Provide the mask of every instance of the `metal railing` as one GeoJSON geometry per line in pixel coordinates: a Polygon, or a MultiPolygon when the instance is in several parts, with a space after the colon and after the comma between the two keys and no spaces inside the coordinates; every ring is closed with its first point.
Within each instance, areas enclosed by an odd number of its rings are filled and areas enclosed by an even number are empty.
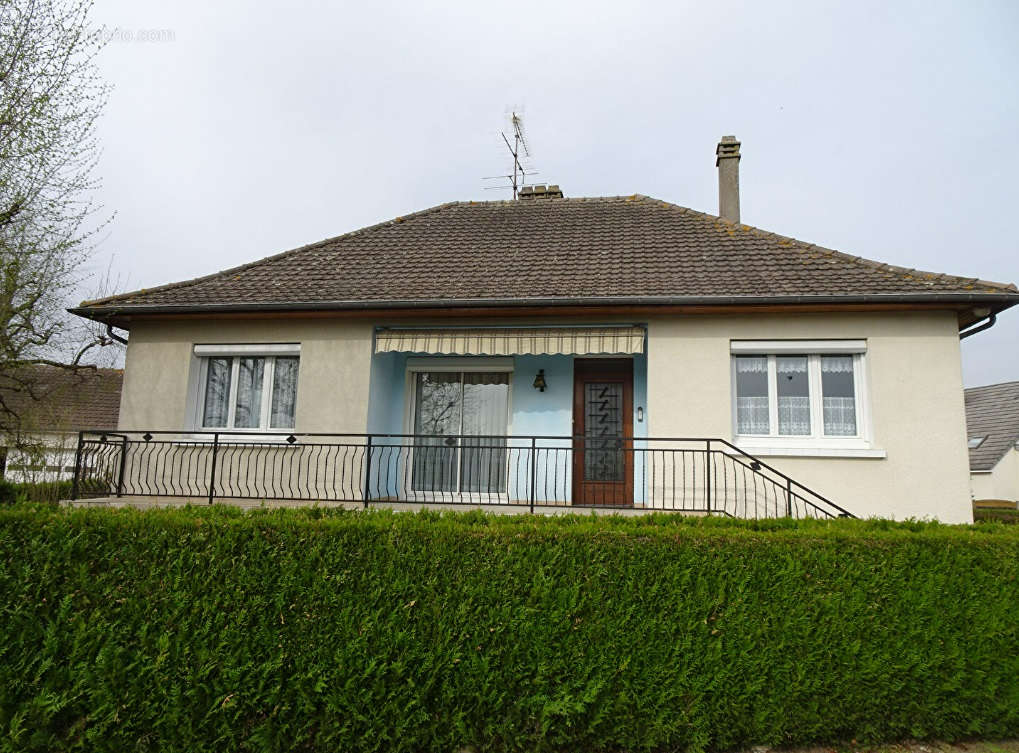
{"type": "Polygon", "coordinates": [[[217,499],[245,499],[372,503],[403,502],[463,505],[505,505],[531,510],[549,508],[624,508],[724,515],[742,518],[814,518],[853,517],[847,510],[721,438],[606,438],[555,436],[449,436],[385,434],[348,434],[133,431],[84,431],[79,433],[72,498],[138,496],[196,498],[212,503],[217,499]]]}

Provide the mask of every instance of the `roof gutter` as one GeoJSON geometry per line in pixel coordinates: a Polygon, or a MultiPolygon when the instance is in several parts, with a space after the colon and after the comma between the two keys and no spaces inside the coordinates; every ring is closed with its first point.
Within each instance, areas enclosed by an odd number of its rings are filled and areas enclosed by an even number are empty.
{"type": "Polygon", "coordinates": [[[113,332],[113,323],[107,323],[106,328],[107,336],[111,339],[126,346],[128,344],[128,340],[120,336],[113,332]]]}
{"type": "Polygon", "coordinates": [[[986,318],[984,323],[974,326],[959,333],[959,339],[961,340],[985,330],[993,327],[996,322],[996,312],[991,312],[986,318]]]}
{"type": "Polygon", "coordinates": [[[930,293],[896,294],[760,296],[653,296],[485,299],[416,299],[377,301],[273,302],[206,304],[154,304],[88,305],[67,309],[70,313],[97,320],[115,316],[208,313],[233,313],[263,311],[321,311],[366,310],[476,308],[502,307],[513,308],[601,306],[713,306],[843,304],[892,303],[998,304],[999,311],[1019,303],[1019,293],[930,293]]]}

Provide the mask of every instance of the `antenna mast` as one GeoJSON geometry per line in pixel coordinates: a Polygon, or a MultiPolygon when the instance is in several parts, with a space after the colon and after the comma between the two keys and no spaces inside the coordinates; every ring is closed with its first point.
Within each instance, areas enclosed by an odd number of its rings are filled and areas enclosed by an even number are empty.
{"type": "Polygon", "coordinates": [[[513,157],[513,165],[512,184],[513,198],[516,199],[518,194],[518,169],[520,174],[521,183],[525,182],[526,174],[522,165],[519,159],[519,151],[522,146],[526,156],[530,156],[528,146],[523,133],[523,119],[514,112],[511,115],[511,123],[514,134],[514,142],[512,148],[504,132],[501,134],[509,150],[513,157]]]}
{"type": "Polygon", "coordinates": [[[528,175],[536,175],[538,171],[525,169],[522,159],[531,156],[525,134],[522,116],[513,111],[511,114],[512,142],[505,132],[500,133],[513,159],[513,174],[496,176],[487,176],[483,180],[504,179],[510,179],[511,186],[491,186],[487,189],[503,189],[508,187],[512,188],[513,198],[517,199],[520,188],[526,185],[526,179],[528,175]]]}

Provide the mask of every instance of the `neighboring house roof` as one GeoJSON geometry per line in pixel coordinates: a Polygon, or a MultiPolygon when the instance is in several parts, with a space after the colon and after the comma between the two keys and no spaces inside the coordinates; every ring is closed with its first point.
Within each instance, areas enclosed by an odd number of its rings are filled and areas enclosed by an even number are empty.
{"type": "Polygon", "coordinates": [[[75,312],[90,317],[171,312],[475,306],[712,304],[867,302],[981,302],[997,310],[1019,303],[1019,290],[1013,285],[913,270],[870,261],[639,195],[626,197],[546,199],[448,203],[201,278],[83,303],[75,312]]]}
{"type": "Polygon", "coordinates": [[[969,451],[971,471],[990,471],[1019,439],[1019,381],[965,389],[965,401],[967,421],[967,434],[970,438],[987,437],[978,447],[969,451]]]}
{"type": "Polygon", "coordinates": [[[117,427],[124,370],[80,368],[76,370],[44,365],[23,368],[17,376],[18,387],[14,387],[14,380],[5,376],[0,383],[0,397],[17,418],[13,427],[7,420],[8,429],[18,431],[23,434],[73,432],[88,429],[112,429],[117,427]],[[19,384],[31,384],[31,392],[19,384]]]}

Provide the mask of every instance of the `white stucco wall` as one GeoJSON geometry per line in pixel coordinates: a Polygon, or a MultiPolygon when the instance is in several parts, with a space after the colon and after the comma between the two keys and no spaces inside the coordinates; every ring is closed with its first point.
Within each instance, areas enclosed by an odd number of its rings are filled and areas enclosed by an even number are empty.
{"type": "Polygon", "coordinates": [[[648,364],[649,436],[701,436],[733,439],[732,392],[730,373],[730,341],[773,339],[866,339],[866,368],[874,448],[885,451],[885,458],[792,457],[770,456],[764,460],[859,516],[935,518],[949,523],[972,521],[960,353],[956,317],[948,312],[905,314],[825,314],[655,318],[649,321],[648,364]]]}
{"type": "Polygon", "coordinates": [[[331,319],[301,319],[297,320],[261,321],[228,320],[213,322],[182,321],[159,323],[135,323],[130,330],[119,424],[125,430],[180,430],[188,427],[186,415],[190,380],[196,377],[193,355],[194,344],[301,343],[296,421],[297,431],[304,432],[359,433],[366,430],[372,335],[372,324],[363,322],[348,322],[331,319]]]}
{"type": "Polygon", "coordinates": [[[972,496],[974,500],[998,500],[1019,501],[1019,450],[1013,448],[1006,453],[989,473],[971,473],[972,496]]]}

